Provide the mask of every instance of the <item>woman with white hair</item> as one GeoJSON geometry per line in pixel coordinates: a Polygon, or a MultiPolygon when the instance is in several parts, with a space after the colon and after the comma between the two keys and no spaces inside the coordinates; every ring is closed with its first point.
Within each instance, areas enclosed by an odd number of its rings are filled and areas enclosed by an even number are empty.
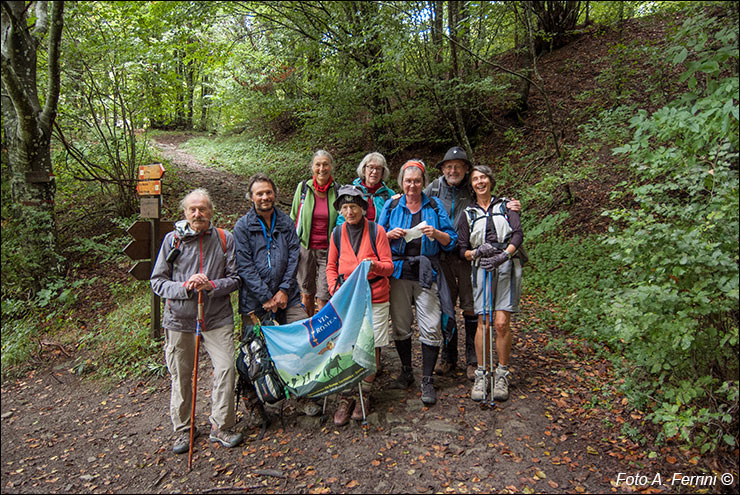
{"type": "MultiPolygon", "coordinates": [[[[390,173],[385,157],[380,152],[371,152],[364,157],[358,166],[356,170],[358,176],[351,184],[357,186],[362,190],[368,203],[367,211],[365,217],[370,221],[375,221],[379,215],[386,201],[396,194],[394,191],[386,185],[385,180],[389,177],[390,173]]],[[[337,225],[341,225],[345,220],[340,211],[337,220],[337,225]]]]}
{"type": "Polygon", "coordinates": [[[297,276],[302,294],[302,301],[309,317],[314,316],[315,302],[318,298],[318,310],[322,309],[330,297],[326,277],[326,266],[330,237],[337,220],[337,212],[334,206],[337,188],[332,175],[334,164],[332,155],[324,150],[319,150],[314,153],[311,164],[312,178],[299,183],[294,194],[290,216],[295,223],[300,243],[300,252],[297,276]]]}

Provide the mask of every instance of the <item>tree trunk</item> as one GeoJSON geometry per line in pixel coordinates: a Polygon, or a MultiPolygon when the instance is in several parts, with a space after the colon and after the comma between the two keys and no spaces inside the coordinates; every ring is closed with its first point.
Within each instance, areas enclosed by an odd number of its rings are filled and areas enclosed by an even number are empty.
{"type": "MultiPolygon", "coordinates": [[[[459,43],[458,38],[459,6],[459,2],[455,1],[448,1],[448,26],[450,34],[450,47],[451,61],[450,78],[453,88],[458,86],[462,77],[458,57],[457,43],[459,43]]],[[[458,142],[465,148],[472,162],[472,147],[469,141],[463,116],[460,102],[452,101],[454,119],[455,117],[454,125],[458,142]]]]}
{"type": "MultiPolygon", "coordinates": [[[[580,1],[551,0],[545,1],[538,0],[524,3],[529,5],[537,18],[537,34],[535,38],[535,55],[542,53],[546,49],[553,50],[564,46],[568,41],[568,32],[575,29],[580,11],[580,1]]],[[[623,9],[623,2],[620,2],[620,8],[623,9]]]]}
{"type": "MultiPolygon", "coordinates": [[[[185,125],[188,130],[193,130],[193,124],[194,107],[195,91],[196,65],[192,59],[189,59],[185,65],[186,98],[186,116],[185,125]]],[[[190,38],[189,43],[193,43],[196,41],[190,38]]]]}
{"type": "Polygon", "coordinates": [[[432,27],[431,32],[434,49],[434,63],[441,65],[443,62],[443,45],[442,40],[444,9],[443,1],[439,0],[431,0],[433,16],[432,27]]]}
{"type": "MultiPolygon", "coordinates": [[[[384,116],[390,113],[390,104],[383,93],[385,87],[382,68],[383,62],[383,48],[378,34],[375,30],[371,36],[367,36],[353,51],[352,56],[367,73],[368,88],[371,117],[371,123],[373,135],[372,142],[378,143],[380,150],[391,149],[393,132],[384,121],[384,116]]],[[[361,32],[364,24],[377,18],[379,11],[378,3],[361,1],[343,3],[348,28],[355,32],[361,32]]]]}
{"type": "Polygon", "coordinates": [[[199,129],[203,131],[207,130],[207,122],[209,101],[210,93],[210,89],[208,75],[204,73],[202,76],[201,87],[201,93],[200,102],[201,112],[199,125],[199,129]]]}
{"type": "MultiPolygon", "coordinates": [[[[516,46],[516,50],[519,56],[520,73],[526,77],[520,79],[516,99],[513,103],[509,115],[514,115],[518,118],[522,118],[522,113],[528,109],[528,100],[531,84],[532,71],[534,58],[531,48],[533,46],[531,29],[528,29],[532,22],[530,8],[530,4],[525,4],[522,15],[527,17],[522,19],[525,35],[521,46],[516,46]]],[[[519,12],[515,4],[512,5],[514,9],[516,19],[520,18],[519,12]]]]}
{"type": "Polygon", "coordinates": [[[184,55],[184,50],[175,49],[174,51],[177,77],[176,88],[176,101],[174,121],[174,125],[176,129],[183,129],[185,126],[185,92],[184,88],[185,70],[183,59],[184,55]]]}
{"type": "Polygon", "coordinates": [[[29,252],[37,256],[39,283],[55,269],[57,260],[56,223],[54,209],[55,188],[50,151],[51,145],[51,129],[56,116],[60,85],[60,48],[63,25],[63,14],[64,2],[51,2],[51,17],[49,15],[47,2],[37,2],[35,13],[31,13],[24,1],[2,2],[2,79],[3,93],[12,105],[3,104],[2,112],[9,163],[11,194],[14,209],[19,212],[25,208],[32,208],[33,225],[29,225],[33,232],[33,238],[28,240],[29,252]],[[36,72],[38,47],[48,30],[48,55],[47,84],[43,109],[38,97],[36,72]],[[35,21],[30,18],[35,14],[35,21]]]}

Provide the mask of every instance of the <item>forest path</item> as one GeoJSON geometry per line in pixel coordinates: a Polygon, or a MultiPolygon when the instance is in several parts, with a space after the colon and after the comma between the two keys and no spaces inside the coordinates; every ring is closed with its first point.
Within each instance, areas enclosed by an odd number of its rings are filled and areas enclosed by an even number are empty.
{"type": "MultiPolygon", "coordinates": [[[[415,384],[406,392],[388,389],[401,366],[393,348],[383,350],[384,367],[377,380],[367,427],[354,422],[344,427],[333,426],[334,403],[330,400],[326,422],[299,414],[294,400],[286,401],[282,413],[271,411],[273,422],[261,441],[257,430],[244,425],[244,406],[239,407],[240,426],[245,426],[245,444],[228,450],[201,435],[196,441],[192,472],[187,471],[187,456],[173,454],[169,407],[169,380],[167,376],[104,383],[85,380],[70,371],[74,360],[60,352],[49,353],[50,363],[2,385],[2,493],[88,492],[93,493],[257,492],[272,493],[493,493],[594,493],[634,491],[626,483],[617,484],[619,473],[649,476],[636,488],[667,492],[690,491],[687,487],[669,484],[674,472],[701,474],[703,467],[673,447],[662,447],[648,460],[649,450],[621,437],[621,426],[639,424],[642,415],[625,413],[625,401],[614,389],[616,378],[607,360],[588,345],[543,322],[537,301],[525,294],[521,313],[513,319],[514,339],[511,362],[513,374],[510,400],[491,406],[478,404],[469,399],[470,386],[463,369],[436,379],[438,403],[426,408],[420,400],[420,348],[414,343],[415,384]],[[660,485],[646,485],[658,474],[662,476],[660,485]]],[[[229,221],[245,210],[243,177],[206,167],[170,142],[159,143],[167,157],[176,163],[178,180],[170,179],[172,200],[178,201],[183,191],[206,186],[229,221]]],[[[201,353],[197,425],[207,432],[211,376],[209,359],[201,353]]]]}
{"type": "Polygon", "coordinates": [[[177,178],[174,184],[168,184],[171,176],[165,175],[164,194],[164,205],[170,207],[171,211],[177,211],[180,199],[190,190],[197,187],[202,187],[208,190],[215,204],[220,226],[231,230],[237,218],[246,213],[248,208],[245,196],[247,184],[247,178],[231,172],[205,165],[195,157],[180,147],[196,134],[182,134],[166,133],[158,135],[154,138],[154,144],[160,151],[163,157],[176,167],[175,173],[177,178]]]}

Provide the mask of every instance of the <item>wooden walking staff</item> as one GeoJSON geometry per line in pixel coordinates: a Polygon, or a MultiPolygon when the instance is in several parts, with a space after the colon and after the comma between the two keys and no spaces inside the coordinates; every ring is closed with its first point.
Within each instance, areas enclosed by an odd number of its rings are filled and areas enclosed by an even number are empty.
{"type": "Polygon", "coordinates": [[[193,374],[192,395],[190,438],[189,446],[188,469],[192,470],[192,460],[193,446],[195,427],[195,415],[197,388],[198,363],[200,336],[201,331],[203,331],[204,308],[203,303],[203,295],[202,291],[198,291],[198,312],[195,339],[195,357],[193,374]]]}

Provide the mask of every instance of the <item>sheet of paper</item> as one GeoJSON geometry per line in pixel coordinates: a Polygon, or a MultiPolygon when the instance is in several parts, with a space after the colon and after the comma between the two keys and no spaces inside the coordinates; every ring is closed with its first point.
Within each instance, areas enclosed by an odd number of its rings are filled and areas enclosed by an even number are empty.
{"type": "Polygon", "coordinates": [[[423,236],[421,229],[428,225],[424,220],[412,228],[407,230],[404,238],[407,243],[412,241],[423,236]]]}

